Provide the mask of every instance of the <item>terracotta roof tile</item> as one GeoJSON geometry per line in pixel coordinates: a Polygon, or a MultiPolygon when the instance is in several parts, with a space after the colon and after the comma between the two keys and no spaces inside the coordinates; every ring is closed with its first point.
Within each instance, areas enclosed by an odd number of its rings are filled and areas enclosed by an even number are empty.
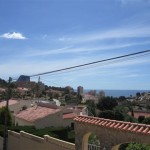
{"type": "Polygon", "coordinates": [[[149,134],[150,136],[150,125],[142,124],[127,122],[120,121],[107,119],[94,117],[84,116],[78,116],[74,119],[76,122],[87,123],[85,124],[90,124],[98,126],[100,126],[108,128],[114,128],[120,130],[128,131],[132,132],[136,132],[144,134],[149,134]]]}
{"type": "Polygon", "coordinates": [[[130,125],[131,124],[126,124],[123,128],[123,130],[127,130],[130,125]]]}
{"type": "Polygon", "coordinates": [[[128,131],[131,131],[134,127],[133,123],[128,129],[128,131]]]}
{"type": "Polygon", "coordinates": [[[114,128],[118,128],[118,127],[120,124],[121,123],[116,123],[114,127],[114,128]]]}
{"type": "Polygon", "coordinates": [[[120,129],[124,129],[122,128],[126,125],[123,123],[117,128],[120,129]]]}
{"type": "Polygon", "coordinates": [[[112,123],[113,122],[108,122],[106,125],[106,127],[111,125],[112,123]]]}
{"type": "Polygon", "coordinates": [[[132,130],[133,131],[131,132],[136,131],[139,129],[139,126],[135,126],[132,130]]]}
{"type": "Polygon", "coordinates": [[[99,124],[101,120],[97,120],[95,123],[95,124],[99,124]]]}
{"type": "Polygon", "coordinates": [[[149,127],[146,127],[142,132],[142,133],[146,133],[149,132],[150,128],[149,130],[149,127]]]}
{"type": "Polygon", "coordinates": [[[106,121],[103,120],[97,125],[101,125],[106,121]]]}
{"type": "Polygon", "coordinates": [[[139,132],[143,132],[141,131],[145,128],[143,126],[141,127],[136,131],[139,132]]]}
{"type": "Polygon", "coordinates": [[[116,124],[116,122],[111,122],[110,127],[114,127],[116,124]]]}
{"type": "Polygon", "coordinates": [[[43,118],[47,116],[55,113],[60,111],[62,109],[56,109],[44,107],[39,106],[36,106],[29,108],[25,110],[21,111],[17,114],[16,113],[15,117],[31,122],[33,122],[39,119],[43,118]]]}

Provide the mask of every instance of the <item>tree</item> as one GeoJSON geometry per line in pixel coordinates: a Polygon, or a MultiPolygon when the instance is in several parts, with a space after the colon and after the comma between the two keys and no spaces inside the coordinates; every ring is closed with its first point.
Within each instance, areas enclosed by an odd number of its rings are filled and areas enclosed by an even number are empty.
{"type": "Polygon", "coordinates": [[[108,119],[115,119],[115,115],[113,111],[111,110],[105,110],[107,111],[103,111],[99,113],[98,117],[108,119]]]}
{"type": "Polygon", "coordinates": [[[94,102],[92,101],[87,101],[86,104],[87,104],[88,114],[89,115],[91,116],[92,115],[96,116],[96,106],[94,102]]]}
{"type": "Polygon", "coordinates": [[[144,119],[143,123],[146,124],[150,124],[150,117],[148,117],[144,119]]]}
{"type": "Polygon", "coordinates": [[[100,91],[98,95],[99,99],[103,99],[101,98],[105,97],[105,92],[104,91],[100,91]]]}
{"type": "Polygon", "coordinates": [[[3,125],[5,124],[5,115],[7,112],[7,125],[10,126],[11,126],[12,122],[11,114],[9,110],[5,107],[2,107],[0,110],[0,124],[3,125]]]}
{"type": "Polygon", "coordinates": [[[114,112],[115,120],[124,121],[125,117],[123,112],[118,109],[114,110],[114,112]]]}
{"type": "Polygon", "coordinates": [[[121,96],[117,99],[120,101],[125,101],[126,99],[126,97],[125,96],[121,96]]]}
{"type": "Polygon", "coordinates": [[[137,99],[138,98],[141,96],[140,92],[137,92],[136,95],[137,99]]]}
{"type": "Polygon", "coordinates": [[[117,109],[118,110],[107,110],[100,112],[98,116],[101,118],[112,119],[122,121],[124,121],[125,117],[123,113],[117,109]]]}
{"type": "Polygon", "coordinates": [[[112,109],[118,105],[116,98],[111,97],[107,96],[108,97],[104,97],[100,100],[99,101],[97,105],[97,108],[101,110],[114,110],[112,109]]]}

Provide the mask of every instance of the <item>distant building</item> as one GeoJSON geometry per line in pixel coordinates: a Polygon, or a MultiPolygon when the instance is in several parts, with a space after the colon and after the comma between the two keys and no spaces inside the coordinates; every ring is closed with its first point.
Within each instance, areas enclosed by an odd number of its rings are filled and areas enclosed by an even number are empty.
{"type": "Polygon", "coordinates": [[[94,103],[98,103],[98,97],[88,94],[84,94],[83,96],[82,103],[86,103],[88,101],[93,101],[94,103]]]}
{"type": "Polygon", "coordinates": [[[83,87],[82,86],[78,86],[77,89],[77,95],[79,96],[83,95],[84,91],[83,87]]]}

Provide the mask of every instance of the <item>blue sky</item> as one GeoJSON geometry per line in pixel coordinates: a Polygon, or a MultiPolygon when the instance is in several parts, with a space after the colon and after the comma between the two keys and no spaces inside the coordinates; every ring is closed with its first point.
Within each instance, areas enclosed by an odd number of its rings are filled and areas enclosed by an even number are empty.
{"type": "MultiPolygon", "coordinates": [[[[7,80],[9,76],[15,78],[22,74],[29,75],[58,69],[72,66],[117,56],[150,49],[150,0],[0,0],[0,77],[7,80]]],[[[65,86],[69,85],[75,88],[81,84],[84,88],[99,89],[144,89],[150,90],[150,55],[145,55],[145,56],[123,61],[119,63],[100,64],[84,68],[51,75],[41,76],[41,80],[48,85],[59,86],[65,86]]],[[[37,81],[37,77],[32,79],[37,81]]]]}

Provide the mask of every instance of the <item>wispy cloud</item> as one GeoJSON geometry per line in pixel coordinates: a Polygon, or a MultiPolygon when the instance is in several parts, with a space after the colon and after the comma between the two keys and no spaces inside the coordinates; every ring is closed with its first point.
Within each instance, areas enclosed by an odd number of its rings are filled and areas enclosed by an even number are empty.
{"type": "Polygon", "coordinates": [[[1,38],[10,39],[17,39],[21,40],[28,39],[24,36],[23,35],[23,34],[18,32],[8,33],[10,32],[6,33],[5,33],[1,35],[0,36],[1,38]]]}
{"type": "Polygon", "coordinates": [[[117,44],[113,43],[109,45],[107,44],[99,44],[99,46],[89,46],[91,47],[85,46],[79,46],[75,47],[73,46],[69,46],[57,49],[54,49],[44,50],[45,49],[28,51],[25,52],[28,53],[23,55],[27,57],[41,56],[54,55],[64,54],[79,53],[77,54],[82,53],[86,53],[84,52],[93,53],[95,51],[113,50],[116,49],[124,48],[140,45],[150,44],[150,41],[145,41],[141,42],[119,43],[117,44]]]}
{"type": "Polygon", "coordinates": [[[146,26],[142,27],[123,27],[111,29],[107,31],[102,31],[94,33],[87,34],[85,35],[81,35],[76,37],[70,38],[71,39],[67,41],[69,42],[76,43],[88,42],[104,40],[109,39],[115,39],[132,38],[139,38],[150,37],[150,28],[149,26],[146,26]]]}
{"type": "Polygon", "coordinates": [[[119,1],[123,4],[125,5],[126,4],[133,3],[142,2],[143,3],[150,2],[150,0],[117,0],[119,1]]]}
{"type": "Polygon", "coordinates": [[[28,51],[26,55],[23,55],[28,57],[37,56],[44,56],[48,55],[57,54],[65,53],[67,51],[68,53],[68,50],[72,47],[70,46],[66,47],[65,47],[53,50],[54,49],[46,50],[38,50],[28,51]]]}

